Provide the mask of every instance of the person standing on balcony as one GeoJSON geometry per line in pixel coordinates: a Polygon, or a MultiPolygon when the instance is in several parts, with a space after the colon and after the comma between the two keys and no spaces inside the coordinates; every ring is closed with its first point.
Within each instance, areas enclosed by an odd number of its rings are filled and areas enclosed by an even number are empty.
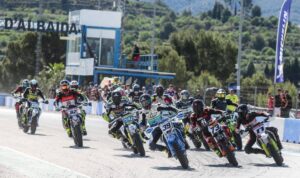
{"type": "Polygon", "coordinates": [[[137,44],[138,43],[135,43],[133,48],[132,59],[134,63],[134,67],[137,68],[138,67],[137,64],[140,59],[140,50],[137,44]]]}

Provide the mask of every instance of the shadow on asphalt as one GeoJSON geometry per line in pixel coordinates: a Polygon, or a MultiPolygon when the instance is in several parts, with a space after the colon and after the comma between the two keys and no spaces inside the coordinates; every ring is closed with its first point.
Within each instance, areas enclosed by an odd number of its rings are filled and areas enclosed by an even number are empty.
{"type": "Polygon", "coordinates": [[[216,164],[204,165],[206,166],[216,168],[240,168],[243,166],[240,166],[240,165],[236,167],[231,165],[232,164],[227,163],[225,164],[216,164]]]}
{"type": "Polygon", "coordinates": [[[41,136],[50,136],[52,135],[41,134],[43,133],[38,133],[32,134],[28,133],[28,135],[41,136]]]}
{"type": "Polygon", "coordinates": [[[147,155],[143,157],[139,156],[139,154],[135,154],[131,153],[133,154],[125,154],[113,155],[119,157],[132,158],[136,158],[147,159],[145,158],[149,159],[153,159],[153,158],[147,155]]]}
{"type": "Polygon", "coordinates": [[[207,150],[203,148],[192,148],[188,150],[191,151],[196,151],[194,152],[198,151],[205,152],[209,152],[211,150],[207,150]]]}
{"type": "Polygon", "coordinates": [[[95,148],[92,148],[88,146],[79,147],[74,145],[67,147],[62,147],[65,148],[80,149],[94,149],[95,151],[95,148]]]}
{"type": "Polygon", "coordinates": [[[181,166],[173,167],[168,167],[164,166],[166,167],[152,167],[153,169],[165,171],[173,170],[186,171],[195,171],[195,169],[190,167],[191,168],[185,169],[184,170],[181,166]]]}
{"type": "Polygon", "coordinates": [[[289,168],[289,166],[285,164],[282,165],[284,166],[279,166],[274,163],[270,164],[255,163],[250,164],[257,167],[272,167],[285,168],[289,168]]]}

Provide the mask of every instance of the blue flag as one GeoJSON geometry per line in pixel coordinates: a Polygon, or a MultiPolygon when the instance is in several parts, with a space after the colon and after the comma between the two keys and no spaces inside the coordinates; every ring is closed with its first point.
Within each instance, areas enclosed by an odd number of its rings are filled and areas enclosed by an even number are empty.
{"type": "Polygon", "coordinates": [[[274,83],[280,83],[284,82],[284,78],[283,71],[284,63],[283,58],[284,44],[287,32],[289,18],[290,16],[290,11],[292,0],[285,0],[281,8],[278,24],[277,38],[275,62],[275,72],[274,83]]]}

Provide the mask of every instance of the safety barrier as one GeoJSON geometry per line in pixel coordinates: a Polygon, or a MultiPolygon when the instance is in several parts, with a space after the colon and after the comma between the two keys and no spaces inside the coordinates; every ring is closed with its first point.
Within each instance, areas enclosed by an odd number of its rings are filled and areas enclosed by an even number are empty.
{"type": "Polygon", "coordinates": [[[300,120],[299,120],[288,118],[289,119],[285,119],[284,126],[283,141],[288,142],[296,143],[300,144],[300,120]]]}
{"type": "MultiPolygon", "coordinates": [[[[99,102],[93,101],[90,103],[93,105],[89,106],[85,106],[84,108],[87,114],[98,115],[102,115],[104,111],[104,106],[103,102],[99,102]]],[[[13,108],[16,102],[16,99],[10,96],[5,96],[4,99],[3,105],[0,103],[0,107],[1,106],[5,106],[9,108],[13,108]]],[[[40,103],[40,106],[43,111],[55,111],[55,108],[53,104],[54,103],[54,99],[49,99],[49,104],[46,104],[40,103]]],[[[1,98],[0,96],[0,100],[1,102],[1,98]]]]}

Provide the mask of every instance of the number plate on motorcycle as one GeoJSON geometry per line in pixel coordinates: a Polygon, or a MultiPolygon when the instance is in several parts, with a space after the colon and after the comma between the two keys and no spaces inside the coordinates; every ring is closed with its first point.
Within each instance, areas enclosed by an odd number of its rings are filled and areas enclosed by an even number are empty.
{"type": "Polygon", "coordinates": [[[254,133],[258,135],[262,134],[262,132],[263,134],[265,129],[264,128],[264,124],[261,124],[253,128],[254,133]]]}
{"type": "Polygon", "coordinates": [[[35,102],[31,102],[31,104],[30,102],[31,108],[39,108],[39,103],[35,102]]]}
{"type": "Polygon", "coordinates": [[[161,124],[160,127],[163,132],[167,132],[171,130],[172,128],[172,123],[170,122],[165,122],[161,124]]]}
{"type": "Polygon", "coordinates": [[[134,117],[131,115],[123,118],[123,122],[125,125],[130,124],[134,121],[134,117]]]}
{"type": "Polygon", "coordinates": [[[72,116],[77,114],[77,109],[71,109],[67,111],[68,115],[72,116]]]}

